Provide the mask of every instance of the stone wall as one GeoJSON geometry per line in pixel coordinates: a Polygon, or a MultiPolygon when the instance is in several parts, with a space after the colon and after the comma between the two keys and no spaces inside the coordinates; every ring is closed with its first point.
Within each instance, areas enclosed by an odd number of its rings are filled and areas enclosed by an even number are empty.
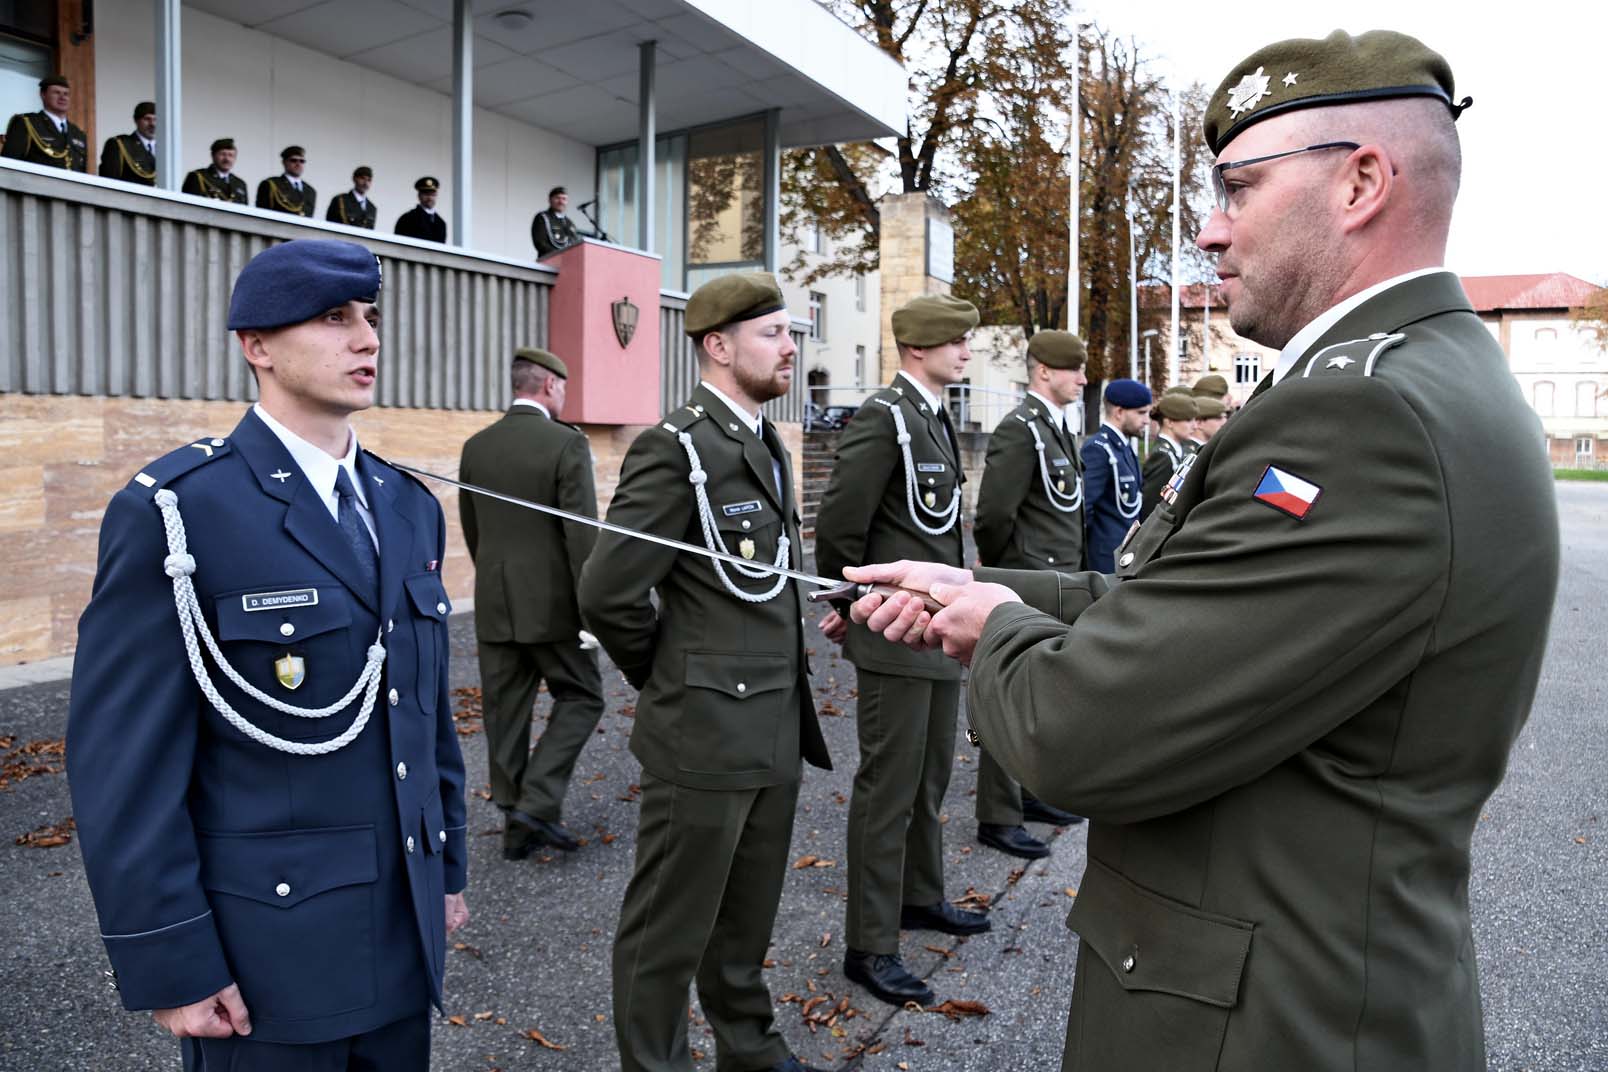
{"type": "Polygon", "coordinates": [[[927,233],[926,222],[929,216],[947,220],[948,211],[941,203],[920,192],[885,196],[878,204],[881,216],[879,266],[881,338],[881,364],[880,383],[888,383],[901,366],[891,330],[891,313],[914,298],[924,294],[950,294],[950,285],[926,274],[927,233]]]}
{"type": "MultiPolygon", "coordinates": [[[[107,501],[146,463],[191,440],[229,434],[246,409],[240,403],[0,394],[0,666],[71,654],[76,644],[76,623],[89,597],[95,570],[99,526],[107,501]]],[[[500,415],[481,411],[375,408],[353,418],[362,443],[383,457],[455,477],[461,443],[500,415]]],[[[600,510],[605,510],[617,484],[621,461],[640,427],[593,426],[586,429],[594,454],[600,510]]],[[[443,570],[450,596],[461,602],[473,593],[473,572],[457,521],[456,490],[443,487],[438,492],[448,523],[448,548],[443,570]]],[[[801,474],[801,427],[796,424],[777,424],[801,474]]]]}

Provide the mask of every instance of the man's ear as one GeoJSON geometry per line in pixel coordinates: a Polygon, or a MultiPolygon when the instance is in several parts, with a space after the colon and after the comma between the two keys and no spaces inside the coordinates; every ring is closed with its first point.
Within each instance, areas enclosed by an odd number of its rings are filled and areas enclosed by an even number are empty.
{"type": "Polygon", "coordinates": [[[706,352],[708,359],[721,366],[728,366],[732,363],[734,356],[730,338],[724,333],[720,331],[710,331],[703,336],[701,344],[706,352]]]}
{"type": "Polygon", "coordinates": [[[1394,186],[1395,166],[1387,150],[1376,144],[1367,144],[1352,152],[1342,176],[1341,230],[1346,233],[1353,233],[1365,227],[1383,211],[1389,200],[1394,186]]]}
{"type": "Polygon", "coordinates": [[[255,372],[272,369],[273,362],[262,332],[251,330],[242,330],[236,332],[245,359],[255,372]]]}

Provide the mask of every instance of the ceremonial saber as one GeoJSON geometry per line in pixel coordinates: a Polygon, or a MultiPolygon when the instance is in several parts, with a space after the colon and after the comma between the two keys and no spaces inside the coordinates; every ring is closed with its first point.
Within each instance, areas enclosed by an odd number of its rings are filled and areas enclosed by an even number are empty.
{"type": "Polygon", "coordinates": [[[743,558],[679,540],[637,530],[556,507],[530,501],[393,461],[388,461],[394,468],[466,491],[609,532],[650,542],[714,560],[727,562],[752,570],[759,570],[805,582],[818,589],[805,594],[810,602],[852,599],[874,593],[890,596],[900,592],[908,592],[922,599],[929,612],[935,614],[942,608],[926,594],[885,584],[860,584],[850,581],[831,579],[743,558]]]}

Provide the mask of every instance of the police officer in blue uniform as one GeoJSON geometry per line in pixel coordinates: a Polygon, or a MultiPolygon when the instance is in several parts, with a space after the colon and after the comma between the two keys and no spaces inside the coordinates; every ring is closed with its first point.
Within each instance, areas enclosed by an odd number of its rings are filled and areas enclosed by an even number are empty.
{"type": "Polygon", "coordinates": [[[1142,472],[1129,438],[1142,433],[1148,422],[1152,399],[1149,389],[1133,379],[1115,379],[1104,391],[1101,427],[1085,440],[1080,452],[1085,475],[1086,556],[1088,569],[1108,574],[1115,571],[1115,551],[1138,518],[1142,501],[1142,472]]]}
{"type": "Polygon", "coordinates": [[[69,776],[83,855],[115,986],[128,1010],[153,1010],[157,1023],[182,1039],[185,1069],[426,1069],[429,1056],[429,1005],[440,1007],[446,935],[467,920],[463,768],[448,695],[448,601],[441,574],[445,532],[442,510],[422,485],[361,448],[347,418],[374,403],[380,270],[374,255],[354,243],[303,239],[274,246],[252,258],[235,284],[228,320],[256,377],[261,398],[227,438],[198,439],[147,465],[111,501],[103,521],[94,594],[80,622],[68,725],[69,776]]]}

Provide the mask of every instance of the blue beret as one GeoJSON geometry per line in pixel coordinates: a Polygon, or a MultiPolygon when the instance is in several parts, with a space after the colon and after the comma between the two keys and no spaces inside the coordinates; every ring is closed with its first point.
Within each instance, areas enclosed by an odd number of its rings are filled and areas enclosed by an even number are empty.
{"type": "Polygon", "coordinates": [[[1148,388],[1138,381],[1126,378],[1112,380],[1105,389],[1104,397],[1107,404],[1126,409],[1138,409],[1152,404],[1152,395],[1148,388]]]}
{"type": "Polygon", "coordinates": [[[234,285],[227,324],[229,330],[265,330],[301,323],[350,301],[375,301],[381,289],[381,272],[378,258],[363,246],[348,241],[303,239],[289,241],[269,248],[254,256],[241,272],[234,285]]]}

